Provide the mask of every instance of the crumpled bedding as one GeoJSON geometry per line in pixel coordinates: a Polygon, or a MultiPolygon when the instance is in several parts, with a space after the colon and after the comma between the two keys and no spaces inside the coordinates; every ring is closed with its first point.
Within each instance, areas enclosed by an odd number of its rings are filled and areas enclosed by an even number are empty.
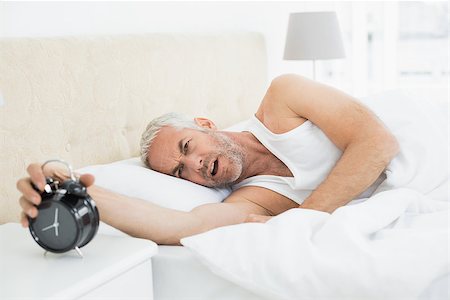
{"type": "Polygon", "coordinates": [[[436,111],[428,110],[424,102],[406,98],[400,94],[392,92],[365,99],[365,103],[374,110],[398,138],[401,149],[400,154],[391,162],[386,171],[387,178],[371,197],[340,208],[331,214],[307,209],[293,209],[273,218],[266,223],[248,223],[224,227],[183,239],[182,244],[192,250],[213,272],[246,288],[268,299],[448,299],[449,273],[449,212],[448,191],[449,183],[448,160],[448,119],[435,117],[436,111]]]}

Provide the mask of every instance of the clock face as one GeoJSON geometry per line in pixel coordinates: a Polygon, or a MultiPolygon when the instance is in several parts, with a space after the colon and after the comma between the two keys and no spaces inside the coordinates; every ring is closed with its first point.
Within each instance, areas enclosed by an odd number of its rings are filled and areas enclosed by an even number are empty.
{"type": "Polygon", "coordinates": [[[73,246],[76,243],[78,230],[78,226],[74,217],[70,212],[68,207],[59,201],[54,201],[50,200],[42,203],[39,207],[39,213],[37,218],[33,220],[31,226],[34,232],[34,236],[38,238],[38,243],[43,244],[49,248],[57,251],[66,249],[73,246]]]}

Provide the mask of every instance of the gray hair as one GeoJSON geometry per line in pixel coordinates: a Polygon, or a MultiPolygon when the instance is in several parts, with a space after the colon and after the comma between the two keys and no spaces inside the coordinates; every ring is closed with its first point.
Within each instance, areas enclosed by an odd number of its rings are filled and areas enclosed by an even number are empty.
{"type": "Polygon", "coordinates": [[[148,152],[151,145],[154,139],[160,131],[162,127],[166,126],[170,126],[178,130],[185,128],[190,128],[205,131],[204,128],[197,125],[193,118],[190,118],[184,115],[172,112],[171,113],[167,113],[150,121],[146,128],[141,137],[140,144],[140,156],[142,161],[147,167],[151,168],[148,161],[148,152]]]}

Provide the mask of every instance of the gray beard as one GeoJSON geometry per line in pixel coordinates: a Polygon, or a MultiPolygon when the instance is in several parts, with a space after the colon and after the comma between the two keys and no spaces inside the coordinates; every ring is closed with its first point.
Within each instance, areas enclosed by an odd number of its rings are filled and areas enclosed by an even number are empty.
{"type": "MultiPolygon", "coordinates": [[[[209,131],[208,133],[216,140],[218,148],[218,152],[219,156],[223,157],[228,159],[230,163],[230,167],[229,171],[231,175],[230,178],[221,178],[216,180],[212,177],[208,186],[213,187],[225,187],[231,185],[238,180],[242,172],[244,163],[244,153],[240,145],[236,143],[233,139],[224,134],[219,132],[209,131]]],[[[207,170],[203,168],[203,174],[204,178],[208,178],[207,170]]]]}

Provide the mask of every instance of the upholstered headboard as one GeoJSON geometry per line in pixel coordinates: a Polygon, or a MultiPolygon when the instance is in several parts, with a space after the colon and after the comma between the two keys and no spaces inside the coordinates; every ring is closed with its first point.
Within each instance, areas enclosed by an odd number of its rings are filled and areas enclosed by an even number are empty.
{"type": "Polygon", "coordinates": [[[255,112],[267,86],[265,45],[262,36],[256,33],[228,33],[224,34],[159,34],[116,36],[0,39],[0,92],[4,100],[4,105],[0,107],[0,223],[18,220],[20,210],[17,202],[19,195],[15,186],[18,179],[26,175],[25,168],[31,162],[42,162],[53,157],[70,161],[75,168],[93,164],[106,163],[138,155],[140,135],[147,122],[156,116],[169,111],[183,112],[195,116],[204,116],[216,121],[220,128],[247,118],[255,112]]]}

